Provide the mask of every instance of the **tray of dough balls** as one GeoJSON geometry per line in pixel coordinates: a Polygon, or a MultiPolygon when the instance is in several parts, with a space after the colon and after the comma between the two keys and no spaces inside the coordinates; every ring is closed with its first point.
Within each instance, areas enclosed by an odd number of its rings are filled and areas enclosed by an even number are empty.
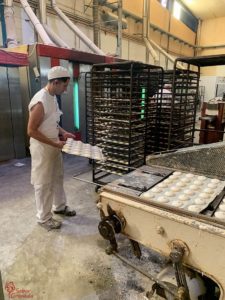
{"type": "Polygon", "coordinates": [[[103,161],[105,160],[105,158],[102,152],[102,149],[97,146],[93,146],[89,144],[74,140],[72,138],[68,138],[65,145],[63,146],[62,151],[67,153],[70,154],[85,157],[96,160],[103,161]]]}
{"type": "MultiPolygon", "coordinates": [[[[152,201],[165,204],[171,206],[184,209],[192,212],[199,213],[208,206],[223,189],[225,185],[225,181],[221,181],[217,179],[213,179],[203,176],[195,175],[191,173],[185,173],[176,171],[166,179],[162,181],[146,192],[142,193],[140,197],[146,200],[152,201]]],[[[225,199],[224,202],[224,216],[225,218],[225,199]]]]}

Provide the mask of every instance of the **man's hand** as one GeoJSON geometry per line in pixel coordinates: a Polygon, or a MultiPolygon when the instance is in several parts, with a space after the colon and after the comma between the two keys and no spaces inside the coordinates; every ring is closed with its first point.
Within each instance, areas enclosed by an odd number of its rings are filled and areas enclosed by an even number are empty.
{"type": "Polygon", "coordinates": [[[65,141],[60,141],[62,140],[59,141],[55,143],[55,147],[58,147],[56,148],[62,149],[63,147],[66,143],[65,141]]]}
{"type": "Polygon", "coordinates": [[[73,134],[68,132],[66,132],[62,134],[64,140],[67,140],[69,138],[75,139],[77,137],[73,134]]]}

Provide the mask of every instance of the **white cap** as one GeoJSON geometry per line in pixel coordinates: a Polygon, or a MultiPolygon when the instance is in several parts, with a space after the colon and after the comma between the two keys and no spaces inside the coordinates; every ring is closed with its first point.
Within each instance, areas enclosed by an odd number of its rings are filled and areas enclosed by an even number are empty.
{"type": "Polygon", "coordinates": [[[67,69],[63,67],[59,66],[56,66],[52,68],[48,71],[48,80],[56,79],[66,77],[70,78],[70,75],[67,69]]]}

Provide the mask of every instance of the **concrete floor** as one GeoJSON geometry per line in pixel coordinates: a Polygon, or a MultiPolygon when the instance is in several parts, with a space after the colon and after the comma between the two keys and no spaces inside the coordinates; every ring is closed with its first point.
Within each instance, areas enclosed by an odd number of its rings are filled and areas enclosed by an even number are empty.
{"type": "MultiPolygon", "coordinates": [[[[30,158],[15,160],[0,164],[0,207],[1,211],[0,226],[0,265],[5,299],[10,299],[6,289],[6,284],[13,286],[18,290],[14,293],[19,299],[52,300],[131,300],[145,299],[146,291],[151,289],[152,282],[126,265],[113,255],[109,256],[105,254],[105,249],[108,244],[98,233],[99,212],[96,207],[97,194],[93,185],[78,181],[72,178],[74,174],[85,172],[78,177],[91,181],[91,167],[85,158],[64,155],[65,175],[65,188],[69,203],[77,212],[77,216],[73,218],[64,218],[62,229],[48,232],[37,224],[33,189],[30,183],[30,158]],[[17,163],[24,164],[18,167],[17,163]]],[[[163,263],[159,257],[143,247],[143,255],[140,261],[133,257],[129,243],[126,239],[120,236],[119,241],[120,254],[127,258],[147,271],[156,274],[161,268],[163,263]]],[[[58,220],[62,218],[57,216],[58,220]]]]}

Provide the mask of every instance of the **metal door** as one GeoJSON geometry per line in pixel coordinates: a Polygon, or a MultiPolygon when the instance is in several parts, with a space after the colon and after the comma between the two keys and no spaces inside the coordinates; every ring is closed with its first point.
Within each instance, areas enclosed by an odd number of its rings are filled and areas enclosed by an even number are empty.
{"type": "Polygon", "coordinates": [[[0,161],[2,161],[14,158],[13,132],[12,121],[12,112],[9,94],[8,78],[7,73],[7,68],[5,67],[0,67],[0,91],[1,89],[0,98],[0,161]]]}
{"type": "Polygon", "coordinates": [[[25,126],[24,122],[22,106],[20,89],[19,76],[18,68],[12,68],[0,67],[0,91],[1,89],[0,98],[0,161],[8,160],[15,158],[22,158],[26,156],[25,147],[24,126],[25,126]]]}
{"type": "Polygon", "coordinates": [[[16,158],[23,158],[26,156],[25,145],[25,138],[24,134],[26,125],[24,121],[24,112],[22,106],[22,102],[20,89],[20,85],[19,72],[18,68],[12,68],[12,67],[7,69],[8,82],[11,113],[11,118],[13,133],[14,156],[16,158]]]}

